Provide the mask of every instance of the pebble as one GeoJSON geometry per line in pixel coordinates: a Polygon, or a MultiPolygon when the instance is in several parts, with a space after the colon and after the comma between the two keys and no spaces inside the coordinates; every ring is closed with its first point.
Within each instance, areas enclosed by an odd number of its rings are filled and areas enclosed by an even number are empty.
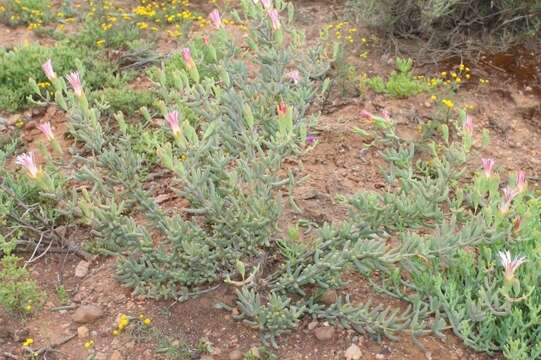
{"type": "Polygon", "coordinates": [[[88,327],[84,326],[81,326],[77,328],[77,332],[78,336],[80,339],[84,339],[88,337],[89,335],[89,331],[88,327]]]}
{"type": "Polygon", "coordinates": [[[335,332],[335,328],[333,327],[319,327],[314,330],[314,334],[317,339],[321,341],[327,341],[331,340],[334,336],[335,332]]]}
{"type": "Polygon", "coordinates": [[[321,302],[326,305],[332,305],[336,302],[338,298],[338,294],[336,290],[330,289],[328,290],[326,290],[321,297],[321,302]]]}
{"type": "Polygon", "coordinates": [[[355,344],[352,344],[345,352],[345,359],[348,360],[360,360],[362,356],[362,352],[360,348],[355,344]]]}
{"type": "Polygon", "coordinates": [[[79,278],[83,278],[88,274],[89,268],[90,263],[86,261],[82,260],[77,264],[77,265],[75,269],[75,277],[79,278]]]}
{"type": "Polygon", "coordinates": [[[317,321],[313,321],[309,323],[308,326],[308,330],[310,330],[310,331],[315,329],[318,325],[319,323],[317,321]]]}
{"type": "Polygon", "coordinates": [[[122,354],[119,352],[121,351],[115,350],[111,355],[109,359],[110,360],[123,360],[122,354]]]}
{"type": "Polygon", "coordinates": [[[229,359],[230,360],[241,360],[243,359],[243,355],[241,351],[237,350],[233,350],[235,351],[230,352],[228,357],[229,359]]]}
{"type": "Polygon", "coordinates": [[[103,311],[100,307],[93,305],[81,305],[72,315],[72,321],[79,323],[89,323],[94,321],[98,319],[103,316],[103,311]]]}

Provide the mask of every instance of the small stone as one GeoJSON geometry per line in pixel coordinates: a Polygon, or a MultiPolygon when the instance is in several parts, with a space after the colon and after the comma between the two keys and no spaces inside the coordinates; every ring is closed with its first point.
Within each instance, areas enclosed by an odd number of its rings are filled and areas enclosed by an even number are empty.
{"type": "Polygon", "coordinates": [[[84,339],[88,337],[89,335],[89,329],[85,326],[81,326],[77,328],[77,333],[79,338],[84,339]]]}
{"type": "Polygon", "coordinates": [[[333,327],[319,327],[314,330],[314,334],[317,339],[321,341],[327,341],[331,340],[334,336],[335,332],[335,328],[333,327]]]}
{"type": "Polygon", "coordinates": [[[329,306],[335,303],[336,303],[338,296],[337,291],[332,289],[328,289],[330,290],[326,290],[321,297],[320,301],[324,304],[329,306]]]}
{"type": "Polygon", "coordinates": [[[310,331],[315,329],[318,325],[319,323],[317,321],[313,321],[309,323],[308,326],[308,330],[310,330],[310,331]]]}
{"type": "Polygon", "coordinates": [[[381,360],[382,360],[386,357],[382,354],[379,353],[375,355],[376,359],[381,360]]]}
{"type": "Polygon", "coordinates": [[[97,360],[107,360],[107,357],[105,353],[98,352],[97,354],[96,352],[94,359],[97,360]]]}
{"type": "Polygon", "coordinates": [[[111,355],[109,359],[110,360],[123,360],[122,354],[119,352],[121,351],[115,350],[111,355]]]}
{"type": "Polygon", "coordinates": [[[81,305],[72,315],[72,321],[79,323],[89,323],[94,321],[98,319],[103,316],[103,311],[100,307],[93,305],[81,305]]]}
{"type": "Polygon", "coordinates": [[[79,278],[83,278],[88,274],[89,268],[90,263],[86,261],[82,260],[78,263],[78,264],[75,269],[75,277],[79,278]]]}
{"type": "Polygon", "coordinates": [[[128,349],[129,350],[134,348],[135,346],[135,342],[133,341],[131,341],[129,342],[124,345],[126,349],[128,349]]]}
{"type": "Polygon", "coordinates": [[[345,359],[348,360],[357,360],[361,359],[362,355],[362,351],[361,350],[356,344],[352,344],[345,352],[345,359]]]}
{"type": "Polygon", "coordinates": [[[237,350],[235,350],[229,353],[229,360],[241,360],[243,359],[243,355],[241,351],[237,350]]]}

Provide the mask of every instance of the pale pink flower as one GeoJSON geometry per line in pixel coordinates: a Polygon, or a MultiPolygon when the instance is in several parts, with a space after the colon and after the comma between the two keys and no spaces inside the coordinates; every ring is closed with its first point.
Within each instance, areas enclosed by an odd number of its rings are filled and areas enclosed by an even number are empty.
{"type": "Polygon", "coordinates": [[[494,164],[495,164],[495,161],[492,159],[481,159],[484,173],[487,178],[491,177],[494,164]]]}
{"type": "Polygon", "coordinates": [[[46,122],[38,125],[37,127],[46,137],[48,141],[50,141],[54,140],[54,135],[50,122],[46,122]]]}
{"type": "Polygon", "coordinates": [[[270,9],[272,6],[272,0],[261,0],[261,2],[266,9],[270,9]]]}
{"type": "Polygon", "coordinates": [[[287,78],[292,81],[295,85],[299,83],[300,79],[300,75],[299,71],[295,69],[290,71],[285,74],[286,78],[287,78]]]}
{"type": "Polygon", "coordinates": [[[16,157],[16,159],[15,163],[24,167],[27,171],[30,177],[35,178],[39,175],[40,171],[40,167],[36,164],[33,152],[27,152],[29,153],[24,153],[16,157]]]}
{"type": "Polygon", "coordinates": [[[372,119],[374,116],[373,114],[366,110],[362,110],[361,112],[361,116],[368,119],[372,119]]]}
{"type": "Polygon", "coordinates": [[[509,187],[507,187],[503,189],[503,200],[500,206],[500,211],[504,214],[508,212],[510,208],[512,201],[517,194],[517,192],[509,187]]]}
{"type": "Polygon", "coordinates": [[[56,75],[53,69],[52,61],[53,60],[49,59],[44,63],[42,64],[42,68],[47,78],[51,81],[56,78],[56,75]]]}
{"type": "Polygon", "coordinates": [[[523,256],[514,258],[513,259],[509,251],[504,252],[500,251],[498,254],[500,258],[501,263],[504,268],[504,278],[506,282],[511,282],[514,278],[514,274],[518,267],[526,261],[526,257],[523,256]]]}
{"type": "Polygon", "coordinates": [[[474,128],[473,119],[468,114],[466,117],[466,120],[464,124],[464,131],[471,135],[473,134],[474,128]]]}
{"type": "Polygon", "coordinates": [[[179,115],[178,111],[171,111],[173,112],[169,112],[166,116],[166,120],[175,137],[179,135],[180,135],[181,131],[179,124],[179,115]]]}
{"type": "Polygon", "coordinates": [[[279,30],[281,26],[280,22],[279,15],[278,11],[275,9],[270,9],[269,11],[268,9],[268,14],[271,20],[273,30],[279,30]]]}
{"type": "Polygon", "coordinates": [[[188,68],[192,68],[196,65],[195,64],[192,58],[190,49],[188,48],[183,48],[182,51],[182,55],[185,63],[188,68]]]}
{"type": "Polygon", "coordinates": [[[521,170],[517,173],[516,184],[516,189],[518,193],[519,193],[525,190],[527,186],[527,182],[525,172],[521,170]]]}
{"type": "Polygon", "coordinates": [[[80,78],[79,72],[73,72],[67,75],[66,76],[66,80],[67,79],[74,92],[77,97],[81,97],[83,95],[83,91],[80,78]]]}
{"type": "Polygon", "coordinates": [[[385,109],[383,110],[382,111],[383,118],[387,119],[385,120],[390,120],[390,113],[385,109]]]}
{"type": "Polygon", "coordinates": [[[218,10],[216,9],[214,9],[209,15],[210,18],[214,26],[218,29],[222,26],[221,18],[218,10]]]}

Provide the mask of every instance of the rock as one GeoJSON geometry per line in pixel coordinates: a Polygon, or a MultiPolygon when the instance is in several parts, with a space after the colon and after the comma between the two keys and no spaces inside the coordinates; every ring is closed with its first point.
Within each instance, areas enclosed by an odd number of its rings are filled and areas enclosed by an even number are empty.
{"type": "Polygon", "coordinates": [[[81,326],[77,328],[77,332],[78,336],[80,339],[84,339],[88,337],[89,335],[89,329],[85,326],[81,326]]]}
{"type": "Polygon", "coordinates": [[[362,351],[361,350],[356,344],[352,344],[345,352],[345,359],[348,360],[357,360],[361,359],[362,355],[362,351]]]}
{"type": "Polygon", "coordinates": [[[331,340],[334,336],[335,332],[335,328],[333,327],[319,327],[314,330],[314,334],[317,339],[321,341],[327,341],[331,340]]]}
{"type": "Polygon", "coordinates": [[[109,359],[110,360],[123,360],[122,354],[119,352],[121,351],[115,350],[111,355],[109,359]]]}
{"type": "Polygon", "coordinates": [[[95,354],[94,360],[107,360],[107,357],[105,353],[103,353],[99,352],[95,354]]]}
{"type": "Polygon", "coordinates": [[[319,323],[317,321],[313,321],[309,323],[308,326],[308,330],[310,330],[310,331],[315,329],[318,325],[319,323]]]}
{"type": "Polygon", "coordinates": [[[235,351],[230,352],[228,357],[229,359],[230,360],[242,360],[243,358],[243,354],[242,352],[238,350],[233,350],[235,351]]]}
{"type": "Polygon", "coordinates": [[[204,355],[199,359],[202,360],[213,360],[214,358],[212,356],[208,355],[204,355]]]}
{"type": "Polygon", "coordinates": [[[88,274],[89,268],[89,262],[82,260],[78,263],[78,264],[75,269],[75,277],[79,278],[83,278],[88,274]]]}
{"type": "Polygon", "coordinates": [[[329,305],[335,304],[338,298],[338,294],[336,290],[330,289],[328,290],[326,290],[322,295],[320,300],[322,304],[329,305]]]}
{"type": "Polygon", "coordinates": [[[72,321],[79,323],[89,323],[94,321],[98,319],[103,316],[103,311],[100,307],[93,305],[81,305],[72,315],[72,321]]]}
{"type": "Polygon", "coordinates": [[[385,356],[382,354],[379,353],[375,355],[376,359],[381,360],[385,359],[385,356]]]}

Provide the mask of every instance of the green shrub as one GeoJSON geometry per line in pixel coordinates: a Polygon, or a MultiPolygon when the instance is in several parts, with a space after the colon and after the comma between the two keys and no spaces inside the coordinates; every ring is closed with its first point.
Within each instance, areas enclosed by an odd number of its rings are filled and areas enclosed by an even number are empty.
{"type": "Polygon", "coordinates": [[[30,274],[26,268],[19,266],[20,258],[13,255],[5,255],[0,261],[0,305],[10,312],[25,313],[31,313],[35,307],[39,306],[43,300],[43,295],[39,289],[36,282],[31,278],[30,274]]]}
{"type": "Polygon", "coordinates": [[[375,0],[348,0],[349,12],[360,21],[385,34],[389,37],[394,37],[407,39],[416,38],[422,40],[422,49],[435,50],[448,50],[443,53],[449,55],[449,50],[454,51],[472,50],[472,44],[483,47],[494,41],[500,44],[508,44],[509,40],[528,37],[539,40],[539,33],[541,29],[541,0],[500,0],[490,1],[482,0],[466,1],[444,0],[389,0],[385,1],[375,0]]]}
{"type": "Polygon", "coordinates": [[[430,84],[425,81],[417,79],[412,75],[412,60],[397,58],[396,61],[396,71],[392,71],[386,83],[384,79],[379,76],[367,79],[363,79],[361,82],[361,86],[366,85],[377,93],[384,93],[396,97],[408,97],[428,90],[439,83],[430,84]]]}
{"type": "Polygon", "coordinates": [[[85,81],[90,88],[99,88],[114,80],[113,72],[116,68],[115,64],[104,60],[98,60],[99,56],[96,52],[83,47],[73,47],[64,42],[60,42],[55,47],[47,47],[33,44],[16,48],[12,50],[0,49],[0,109],[7,111],[16,111],[28,105],[28,96],[34,93],[29,81],[30,76],[35,78],[37,83],[43,86],[44,91],[47,91],[50,85],[41,68],[42,64],[48,59],[52,59],[56,72],[61,75],[76,70],[76,60],[80,59],[87,70],[85,81]]]}

